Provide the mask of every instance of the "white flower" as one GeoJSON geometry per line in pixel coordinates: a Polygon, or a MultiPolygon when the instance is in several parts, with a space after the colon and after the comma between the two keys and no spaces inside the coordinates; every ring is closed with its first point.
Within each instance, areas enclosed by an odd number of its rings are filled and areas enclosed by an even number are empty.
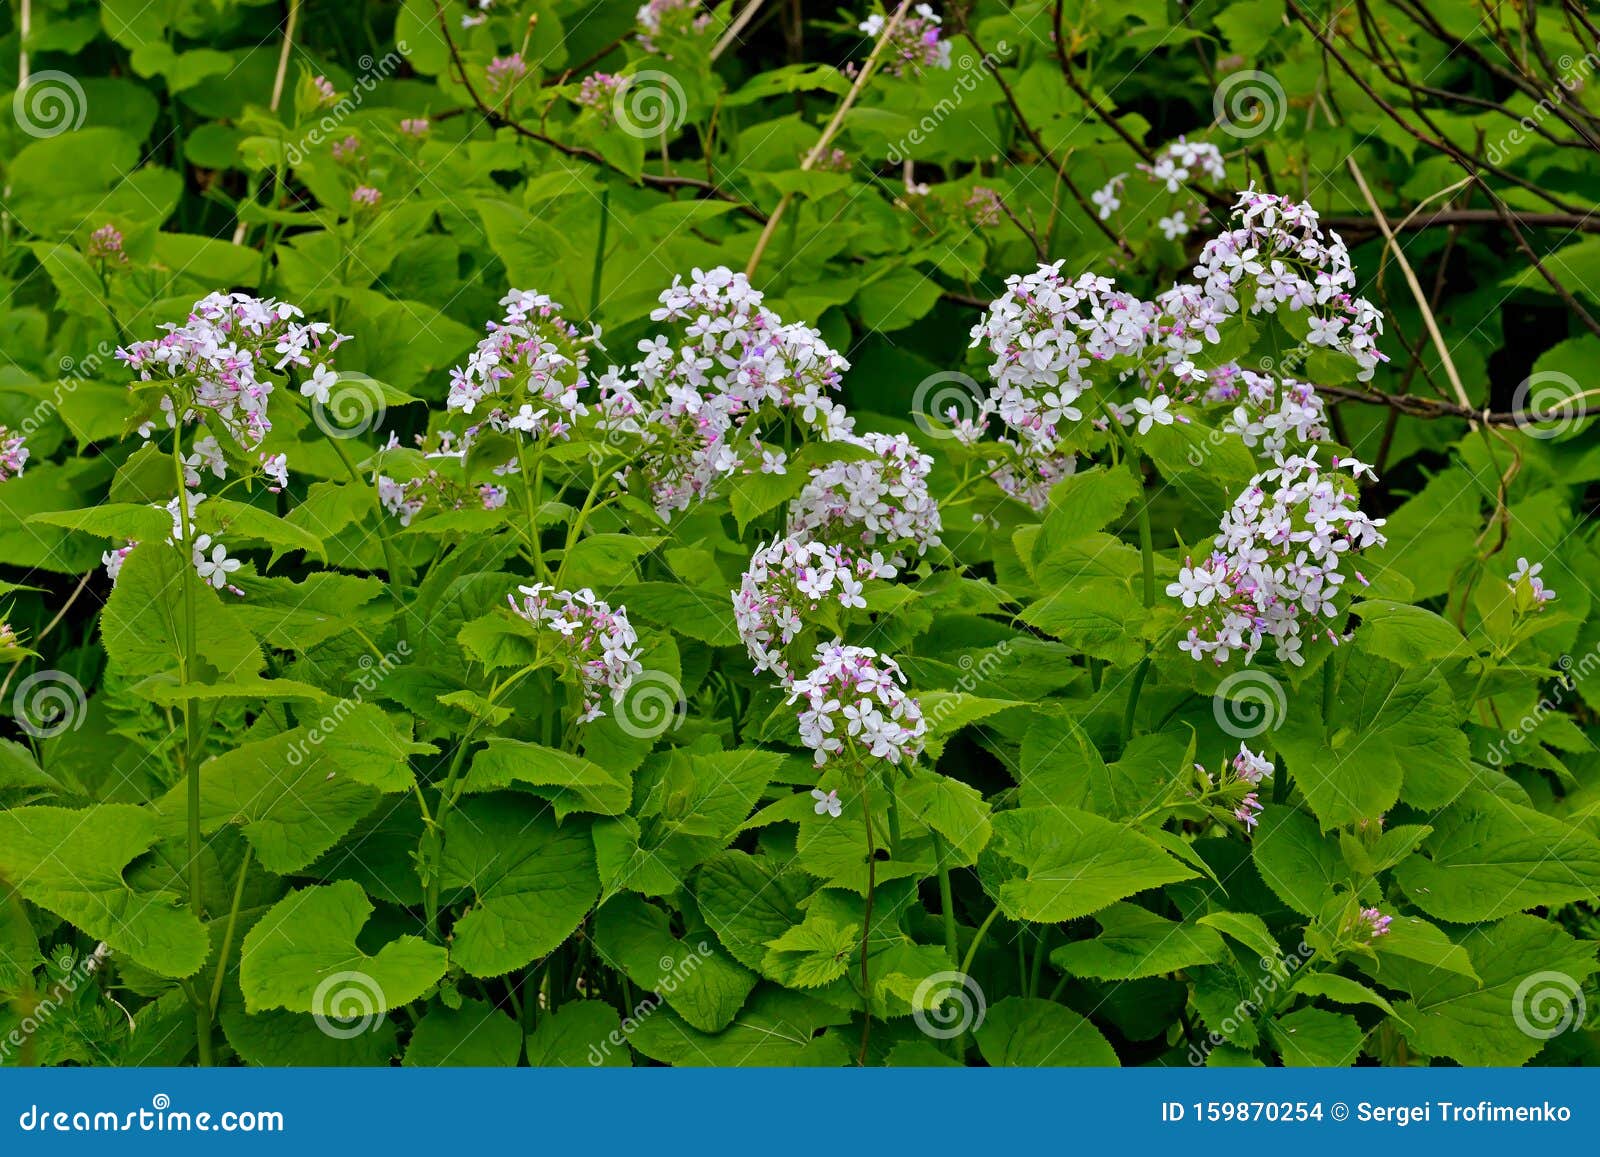
{"type": "Polygon", "coordinates": [[[227,558],[224,544],[216,543],[213,547],[211,535],[201,534],[193,542],[193,563],[198,576],[217,589],[223,588],[229,582],[229,576],[240,568],[241,564],[237,559],[227,558]],[[212,551],[209,557],[204,553],[209,547],[212,551]]]}
{"type": "Polygon", "coordinates": [[[338,374],[330,370],[327,364],[318,364],[314,370],[312,378],[302,383],[300,390],[302,395],[321,405],[326,405],[329,401],[331,388],[338,382],[338,374]]]}
{"type": "Polygon", "coordinates": [[[1140,416],[1136,428],[1138,434],[1143,435],[1148,433],[1154,425],[1168,426],[1174,424],[1175,416],[1170,410],[1171,400],[1167,395],[1158,395],[1154,399],[1138,398],[1134,399],[1132,404],[1134,409],[1140,416]]]}
{"type": "Polygon", "coordinates": [[[820,789],[813,788],[810,793],[815,802],[814,809],[815,814],[820,816],[825,814],[833,818],[837,818],[841,815],[842,805],[836,790],[831,790],[825,793],[820,789]]]}

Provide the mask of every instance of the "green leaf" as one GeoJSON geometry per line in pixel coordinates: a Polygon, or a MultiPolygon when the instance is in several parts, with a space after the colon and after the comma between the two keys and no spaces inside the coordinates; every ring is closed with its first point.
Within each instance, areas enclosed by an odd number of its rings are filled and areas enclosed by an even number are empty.
{"type": "Polygon", "coordinates": [[[1396,880],[1420,909],[1440,919],[1460,923],[1485,921],[1537,906],[1555,907],[1570,901],[1593,899],[1600,891],[1600,840],[1560,820],[1483,791],[1472,791],[1433,819],[1434,830],[1415,854],[1403,861],[1395,871],[1396,880]]]}
{"type": "Polygon", "coordinates": [[[637,896],[625,895],[612,898],[596,914],[593,942],[602,959],[625,974],[643,992],[658,993],[685,1022],[702,1032],[715,1033],[725,1029],[734,1019],[757,982],[757,977],[721,953],[709,938],[679,940],[670,930],[668,914],[637,896]]]}
{"type": "Polygon", "coordinates": [[[1349,1067],[1359,1056],[1364,1034],[1353,1016],[1312,1008],[1303,1008],[1274,1018],[1268,1022],[1268,1031],[1286,1066],[1349,1067]]]}
{"type": "Polygon", "coordinates": [[[1384,814],[1400,797],[1404,781],[1406,801],[1422,807],[1441,807],[1465,785],[1471,774],[1467,737],[1459,729],[1455,700],[1441,675],[1427,667],[1405,668],[1357,649],[1348,655],[1330,716],[1323,721],[1316,696],[1303,697],[1273,738],[1308,803],[1325,830],[1384,814]]]}
{"type": "Polygon", "coordinates": [[[1051,951],[1050,962],[1069,975],[1102,980],[1131,980],[1162,975],[1199,964],[1216,963],[1226,958],[1226,946],[1211,928],[1166,919],[1136,905],[1119,902],[1094,915],[1102,930],[1094,939],[1077,941],[1051,951]]]}
{"type": "MultiPolygon", "coordinates": [[[[282,875],[300,871],[330,849],[376,806],[384,794],[410,791],[414,780],[407,761],[412,754],[432,752],[433,747],[409,741],[409,721],[401,725],[374,706],[343,701],[323,718],[269,738],[246,743],[201,765],[200,828],[208,835],[228,825],[240,824],[265,869],[282,875]]],[[[180,784],[155,806],[167,816],[172,837],[181,835],[187,813],[186,789],[180,784]]]]}
{"type": "Polygon", "coordinates": [[[993,821],[1002,854],[1024,867],[1026,876],[1005,881],[999,888],[1000,903],[1013,918],[1052,923],[1092,914],[1112,903],[1151,888],[1195,876],[1152,841],[1130,828],[1072,808],[1040,808],[1017,809],[996,814],[993,821]]]}
{"type": "Polygon", "coordinates": [[[446,887],[471,889],[472,904],[454,925],[450,948],[452,961],[476,977],[498,977],[554,950],[573,933],[599,898],[599,885],[588,826],[578,821],[559,826],[544,806],[520,795],[499,794],[466,799],[445,819],[443,880],[446,887]]]}
{"type": "Polygon", "coordinates": [[[1453,1059],[1465,1065],[1523,1065],[1537,1055],[1558,1029],[1577,1026],[1571,1017],[1581,1017],[1581,1001],[1571,1008],[1580,984],[1597,969],[1593,943],[1576,941],[1558,926],[1532,916],[1519,915],[1463,932],[1458,942],[1471,956],[1482,983],[1420,963],[1405,962],[1393,968],[1391,983],[1411,993],[1411,999],[1396,1004],[1406,1038],[1425,1054],[1453,1059]]]}
{"type": "Polygon", "coordinates": [[[0,887],[8,886],[34,904],[67,921],[158,976],[187,978],[199,970],[211,951],[201,922],[172,893],[135,891],[123,878],[131,863],[148,852],[160,836],[158,818],[147,809],[121,804],[102,804],[80,811],[56,807],[22,807],[0,812],[0,887]]]}
{"type": "Polygon", "coordinates": [[[127,557],[100,620],[102,640],[109,657],[125,671],[142,675],[180,669],[185,637],[184,584],[188,583],[195,616],[195,654],[191,656],[190,681],[231,684],[259,673],[265,664],[258,644],[211,587],[194,576],[176,548],[149,541],[135,548],[127,557]]]}
{"type": "Polygon", "coordinates": [[[516,1065],[521,1052],[523,1034],[515,1021],[489,1004],[479,1000],[465,999],[457,1009],[435,1004],[416,1025],[402,1062],[406,1067],[507,1067],[516,1065]]]}
{"type": "Polygon", "coordinates": [[[805,920],[767,943],[768,951],[763,961],[762,974],[793,988],[816,988],[843,977],[848,970],[852,952],[860,952],[860,925],[840,925],[825,916],[808,916],[805,920]]]}
{"type": "Polygon", "coordinates": [[[1116,1066],[1120,1063],[1115,1050],[1097,1028],[1084,1017],[1060,1004],[1036,998],[1009,997],[988,1008],[981,1025],[972,1030],[985,1062],[994,1067],[1116,1066]]]}
{"type": "Polygon", "coordinates": [[[279,1008],[294,1012],[312,1012],[337,1022],[384,1012],[416,1000],[444,975],[447,963],[446,951],[415,936],[402,936],[384,945],[375,955],[367,955],[356,942],[374,909],[357,883],[343,880],[334,884],[297,889],[272,906],[253,927],[243,942],[239,977],[248,1012],[279,1008]]]}
{"type": "Polygon", "coordinates": [[[1286,905],[1305,916],[1315,917],[1337,885],[1349,886],[1349,872],[1332,837],[1324,836],[1313,819],[1291,807],[1269,807],[1264,811],[1251,841],[1253,861],[1263,880],[1286,905]]]}
{"type": "Polygon", "coordinates": [[[749,1067],[806,1066],[837,1067],[850,1063],[855,1053],[837,1034],[816,1035],[821,1028],[846,1024],[850,1015],[809,995],[763,984],[721,1032],[705,1032],[694,1027],[670,1008],[653,1007],[645,1017],[636,1012],[637,1027],[628,1040],[637,1051],[653,1059],[676,1066],[749,1067]]]}
{"type": "Polygon", "coordinates": [[[1381,1009],[1391,1015],[1397,1015],[1389,1001],[1365,985],[1336,973],[1304,971],[1298,974],[1293,985],[1293,990],[1309,996],[1320,996],[1337,1003],[1348,1005],[1370,1005],[1381,1009]]]}
{"type": "MultiPolygon", "coordinates": [[[[526,1044],[529,1065],[533,1067],[631,1067],[631,1055],[623,1031],[625,1025],[615,1009],[601,1000],[587,999],[564,1003],[552,1013],[541,1013],[534,1031],[528,1036],[526,1044]]],[[[634,1027],[631,1017],[627,1029],[634,1027]]]]}
{"type": "Polygon", "coordinates": [[[800,903],[812,889],[803,874],[783,871],[768,858],[730,849],[715,856],[700,867],[694,878],[694,895],[700,914],[729,954],[748,969],[760,970],[767,952],[766,945],[801,921],[800,903]]]}
{"type": "Polygon", "coordinates": [[[910,777],[896,788],[898,804],[928,827],[939,834],[959,855],[962,863],[972,864],[988,843],[992,834],[989,806],[977,790],[957,780],[917,767],[912,769],[910,777]]]}
{"type": "Polygon", "coordinates": [[[616,816],[628,809],[633,788],[626,777],[619,777],[599,765],[574,754],[537,744],[494,738],[473,759],[462,790],[482,792],[525,784],[535,794],[550,801],[559,820],[577,811],[616,816]]]}

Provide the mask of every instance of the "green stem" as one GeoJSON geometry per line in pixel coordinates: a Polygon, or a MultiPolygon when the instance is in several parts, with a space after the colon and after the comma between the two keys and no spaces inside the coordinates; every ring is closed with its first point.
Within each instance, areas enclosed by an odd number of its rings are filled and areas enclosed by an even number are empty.
{"type": "Polygon", "coordinates": [[[969,975],[979,947],[990,928],[1001,912],[1000,906],[997,904],[976,931],[966,954],[962,961],[960,970],[964,975],[969,975]]]}
{"type": "Polygon", "coordinates": [[[869,790],[864,777],[862,795],[862,805],[866,820],[867,860],[867,885],[861,947],[861,963],[860,967],[864,1017],[858,1061],[858,1066],[865,1066],[869,1047],[872,1018],[868,954],[875,889],[875,850],[873,836],[873,823],[869,800],[869,790]]]}
{"type": "Polygon", "coordinates": [[[609,184],[602,187],[600,195],[600,217],[597,242],[591,280],[591,295],[590,322],[594,323],[598,315],[601,300],[603,271],[605,259],[609,216],[609,184]]]}
{"type": "MultiPolygon", "coordinates": [[[[181,750],[186,786],[187,828],[187,877],[191,912],[198,921],[204,918],[203,836],[201,829],[201,785],[197,755],[199,747],[197,721],[193,698],[185,697],[181,703],[184,716],[184,733],[181,750]]],[[[194,530],[187,500],[187,490],[179,427],[173,434],[172,456],[177,490],[176,501],[182,539],[178,546],[183,599],[184,631],[179,663],[181,683],[186,686],[190,680],[190,668],[196,654],[196,610],[192,559],[194,530]]],[[[211,1066],[211,1007],[196,994],[194,1001],[200,1066],[211,1066]]],[[[174,398],[175,414],[182,414],[182,400],[174,398]]]]}
{"type": "Polygon", "coordinates": [[[938,883],[946,948],[952,963],[959,960],[959,944],[958,929],[948,862],[948,849],[941,836],[930,830],[938,871],[938,883]]]}
{"type": "Polygon", "coordinates": [[[246,842],[236,881],[228,918],[219,954],[209,1002],[210,1013],[214,1016],[220,1002],[227,964],[237,926],[246,879],[253,855],[253,846],[246,842]]]}

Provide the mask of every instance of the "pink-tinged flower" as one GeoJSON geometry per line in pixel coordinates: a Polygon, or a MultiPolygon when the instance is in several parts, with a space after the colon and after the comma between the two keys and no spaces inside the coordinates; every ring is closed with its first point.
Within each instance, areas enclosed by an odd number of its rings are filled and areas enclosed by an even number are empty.
{"type": "Polygon", "coordinates": [[[1374,907],[1362,909],[1358,918],[1370,938],[1374,938],[1388,934],[1393,917],[1382,913],[1380,909],[1374,907]]]}
{"type": "Polygon", "coordinates": [[[332,83],[324,75],[319,75],[312,80],[322,105],[331,105],[337,103],[340,96],[332,83]]]}
{"type": "Polygon", "coordinates": [[[0,424],[0,483],[19,476],[23,473],[30,454],[22,434],[14,433],[6,426],[0,424]]]}
{"type": "Polygon", "coordinates": [[[1264,808],[1255,792],[1251,792],[1243,797],[1233,814],[1244,826],[1248,830],[1254,829],[1258,823],[1258,815],[1264,808]]]}
{"type": "Polygon", "coordinates": [[[377,188],[365,185],[360,185],[352,192],[351,199],[354,205],[373,207],[379,204],[383,195],[377,188]]]}
{"type": "Polygon", "coordinates": [[[917,702],[903,691],[904,676],[895,661],[871,649],[844,645],[837,641],[816,648],[816,666],[809,675],[792,683],[789,703],[804,703],[797,716],[801,742],[813,751],[819,768],[848,747],[862,755],[896,764],[915,759],[922,751],[927,727],[917,702]]]}
{"type": "Polygon", "coordinates": [[[577,677],[584,695],[584,710],[579,722],[588,722],[605,714],[600,702],[607,692],[614,703],[619,703],[643,668],[638,661],[638,640],[622,606],[614,610],[587,588],[573,591],[558,591],[547,584],[519,585],[517,594],[508,596],[512,610],[527,621],[555,633],[557,647],[565,653],[570,672],[577,677]]]}
{"type": "Polygon", "coordinates": [[[626,82],[626,77],[600,72],[585,77],[580,86],[577,102],[580,106],[596,112],[608,124],[612,118],[616,95],[626,82]]]}
{"type": "Polygon", "coordinates": [[[825,814],[833,818],[838,818],[842,811],[842,805],[836,790],[831,790],[825,793],[820,789],[812,789],[810,794],[815,801],[814,810],[815,814],[820,816],[825,814]]]}
{"type": "Polygon", "coordinates": [[[330,148],[331,154],[335,160],[342,162],[353,158],[359,149],[360,142],[354,135],[350,135],[341,140],[334,142],[330,148]]]}
{"type": "Polygon", "coordinates": [[[399,123],[399,131],[406,136],[418,139],[424,138],[429,134],[431,126],[428,118],[404,118],[399,123]]]}
{"type": "Polygon", "coordinates": [[[1556,598],[1556,593],[1546,587],[1540,575],[1543,568],[1543,563],[1530,564],[1526,557],[1519,557],[1517,566],[1508,579],[1508,585],[1512,591],[1517,592],[1525,583],[1527,588],[1533,609],[1542,609],[1543,604],[1556,598]]]}
{"type": "Polygon", "coordinates": [[[91,235],[85,254],[89,260],[109,264],[127,264],[128,260],[123,250],[124,237],[112,224],[106,224],[95,230],[91,235]]]}
{"type": "Polygon", "coordinates": [[[1259,785],[1263,779],[1270,778],[1273,773],[1273,762],[1258,753],[1251,752],[1245,744],[1241,743],[1239,751],[1232,761],[1234,772],[1237,778],[1252,785],[1259,785]]]}
{"type": "Polygon", "coordinates": [[[987,228],[999,224],[1003,210],[999,195],[994,189],[984,186],[975,186],[965,203],[975,225],[981,228],[987,228]]]}
{"type": "MultiPolygon", "coordinates": [[[[882,68],[893,76],[916,76],[930,69],[949,69],[951,65],[951,43],[942,37],[942,21],[929,4],[918,4],[899,24],[884,49],[882,68]]],[[[858,24],[858,31],[875,40],[879,37],[887,23],[885,15],[874,13],[858,24]]]]}
{"type": "Polygon", "coordinates": [[[487,78],[491,91],[497,93],[508,90],[513,87],[526,75],[527,67],[520,53],[513,53],[507,56],[493,58],[487,69],[487,78]]]}

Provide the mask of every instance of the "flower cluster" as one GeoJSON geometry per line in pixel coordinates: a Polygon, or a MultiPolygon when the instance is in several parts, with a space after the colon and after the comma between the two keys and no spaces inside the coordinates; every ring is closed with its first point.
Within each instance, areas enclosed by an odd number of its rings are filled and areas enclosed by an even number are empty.
{"type": "Polygon", "coordinates": [[[1230,364],[1210,371],[1208,388],[1204,397],[1206,403],[1233,404],[1222,423],[1223,430],[1239,437],[1246,446],[1266,454],[1279,454],[1289,449],[1291,442],[1301,444],[1326,441],[1329,436],[1324,402],[1312,385],[1286,378],[1281,380],[1230,364]]]}
{"type": "Polygon", "coordinates": [[[1529,610],[1542,610],[1545,603],[1556,598],[1556,593],[1547,588],[1540,576],[1543,568],[1543,564],[1532,564],[1524,557],[1519,557],[1516,568],[1508,578],[1508,587],[1529,610]]]}
{"type": "Polygon", "coordinates": [[[526,75],[527,66],[520,53],[513,53],[507,56],[495,57],[486,68],[486,76],[490,91],[496,93],[510,90],[526,75]]]}
{"type": "Polygon", "coordinates": [[[196,303],[184,325],[167,324],[165,336],[120,347],[115,354],[144,380],[167,379],[179,388],[181,414],[175,415],[171,397],[161,401],[170,425],[212,418],[242,444],[256,446],[271,429],[266,406],[275,386],[268,373],[291,366],[324,374],[331,355],[345,339],[324,322],[301,323],[302,311],[290,304],[238,293],[214,293],[196,303]]]}
{"type": "Polygon", "coordinates": [[[919,556],[939,544],[942,524],[938,505],[929,494],[927,482],[933,459],[919,451],[906,436],[871,433],[849,439],[872,453],[869,459],[838,461],[812,471],[810,480],[789,507],[789,535],[858,546],[914,547],[919,556]]]}
{"type": "MultiPolygon", "coordinates": [[[[1190,558],[1166,591],[1191,609],[1190,628],[1180,648],[1197,660],[1209,655],[1219,666],[1238,650],[1250,661],[1268,638],[1274,641],[1276,658],[1299,665],[1304,641],[1337,614],[1336,599],[1346,578],[1340,567],[1346,555],[1386,541],[1380,531],[1383,520],[1373,520],[1358,509],[1353,489],[1336,470],[1347,465],[1356,474],[1365,468],[1359,462],[1335,460],[1332,473],[1315,462],[1315,447],[1304,456],[1279,457],[1275,466],[1256,475],[1223,519],[1210,556],[1197,563],[1190,558]]],[[[1332,630],[1324,627],[1331,642],[1339,642],[1332,630]]]]}
{"type": "Polygon", "coordinates": [[[984,407],[997,415],[1033,450],[1052,454],[1061,439],[1062,427],[1085,417],[1079,401],[1091,386],[1090,369],[1100,362],[1141,357],[1159,338],[1159,308],[1117,288],[1109,277],[1086,273],[1071,281],[1062,274],[1062,260],[1007,279],[1006,290],[972,332],[973,346],[984,344],[994,359],[989,368],[994,383],[984,407]]]}
{"type": "Polygon", "coordinates": [[[606,695],[619,704],[642,668],[638,660],[638,640],[623,608],[613,609],[590,590],[558,591],[548,584],[519,585],[517,594],[508,596],[513,611],[524,619],[553,633],[573,674],[578,678],[584,698],[584,711],[579,720],[586,723],[605,714],[601,705],[606,695]]]}
{"type": "Polygon", "coordinates": [[[662,294],[651,320],[681,325],[681,340],[676,343],[664,334],[639,344],[643,357],[624,373],[614,369],[598,379],[600,425],[610,435],[639,443],[639,470],[650,487],[657,510],[664,515],[715,496],[722,481],[749,469],[783,470],[783,454],[766,450],[759,437],[763,425],[787,423],[830,442],[851,435],[854,425],[833,397],[849,364],[807,326],[786,323],[762,305],[762,297],[742,274],[720,267],[707,271],[695,270],[689,284],[679,278],[662,294]]]}
{"type": "MultiPolygon", "coordinates": [[[[929,69],[949,69],[951,65],[951,43],[942,37],[942,20],[927,3],[915,5],[911,13],[900,21],[884,50],[881,67],[890,74],[899,76],[918,75],[929,69]]],[[[858,30],[875,41],[883,32],[888,18],[876,12],[858,24],[858,30]]]]}
{"type": "Polygon", "coordinates": [[[1361,909],[1356,922],[1356,930],[1365,933],[1369,939],[1373,939],[1388,934],[1393,917],[1382,913],[1380,909],[1374,907],[1361,909]]]}
{"type": "Polygon", "coordinates": [[[897,569],[879,553],[848,553],[843,547],[792,535],[761,546],[754,554],[733,597],[736,626],[758,672],[772,672],[786,689],[795,682],[784,652],[805,627],[803,613],[816,613],[825,602],[835,602],[844,609],[865,608],[864,587],[869,580],[894,578],[897,569]]]}
{"type": "Polygon", "coordinates": [[[625,78],[615,74],[599,72],[584,77],[576,101],[579,106],[594,111],[599,114],[603,122],[609,123],[617,94],[625,82],[625,78]]]}
{"type": "Polygon", "coordinates": [[[0,483],[23,474],[30,454],[23,434],[13,432],[6,426],[0,424],[0,483]]]}
{"type": "MultiPolygon", "coordinates": [[[[1182,193],[1190,181],[1198,176],[1217,183],[1227,181],[1227,167],[1221,152],[1214,144],[1190,141],[1181,136],[1157,152],[1149,164],[1141,163],[1136,166],[1152,185],[1159,186],[1168,194],[1182,193]]],[[[1101,220],[1107,220],[1122,207],[1123,187],[1131,174],[1124,172],[1112,176],[1105,185],[1090,195],[1101,220]]],[[[1191,218],[1189,211],[1178,209],[1159,219],[1158,226],[1170,241],[1187,235],[1206,214],[1202,203],[1191,218]]]]}
{"type": "Polygon", "coordinates": [[[697,0],[648,0],[636,13],[637,41],[647,52],[664,53],[664,47],[671,38],[700,34],[710,25],[711,15],[703,10],[697,0]]]}
{"type": "Polygon", "coordinates": [[[807,677],[794,681],[790,702],[804,701],[798,717],[801,741],[814,751],[816,765],[821,766],[847,746],[863,749],[868,756],[897,764],[920,753],[927,726],[916,701],[903,691],[904,676],[895,661],[868,648],[829,643],[817,647],[814,657],[816,665],[807,677]]]}
{"type": "Polygon", "coordinates": [[[489,407],[484,421],[498,431],[514,430],[533,438],[568,439],[573,425],[589,411],[578,395],[587,385],[588,346],[597,339],[597,334],[586,335],[560,315],[561,305],[542,293],[512,289],[499,303],[506,310],[501,321],[488,323],[489,334],[481,340],[465,365],[452,370],[447,408],[472,415],[481,403],[489,407]]]}
{"type": "Polygon", "coordinates": [[[1237,313],[1247,298],[1251,313],[1277,313],[1282,306],[1307,313],[1307,344],[1345,353],[1358,364],[1360,380],[1368,380],[1384,357],[1375,344],[1383,331],[1381,314],[1371,302],[1351,295],[1357,281],[1346,246],[1336,233],[1325,238],[1314,208],[1277,195],[1261,193],[1252,188],[1241,194],[1235,209],[1238,225],[1207,242],[1192,273],[1204,286],[1204,307],[1212,313],[1218,305],[1229,317],[1237,313]]]}

